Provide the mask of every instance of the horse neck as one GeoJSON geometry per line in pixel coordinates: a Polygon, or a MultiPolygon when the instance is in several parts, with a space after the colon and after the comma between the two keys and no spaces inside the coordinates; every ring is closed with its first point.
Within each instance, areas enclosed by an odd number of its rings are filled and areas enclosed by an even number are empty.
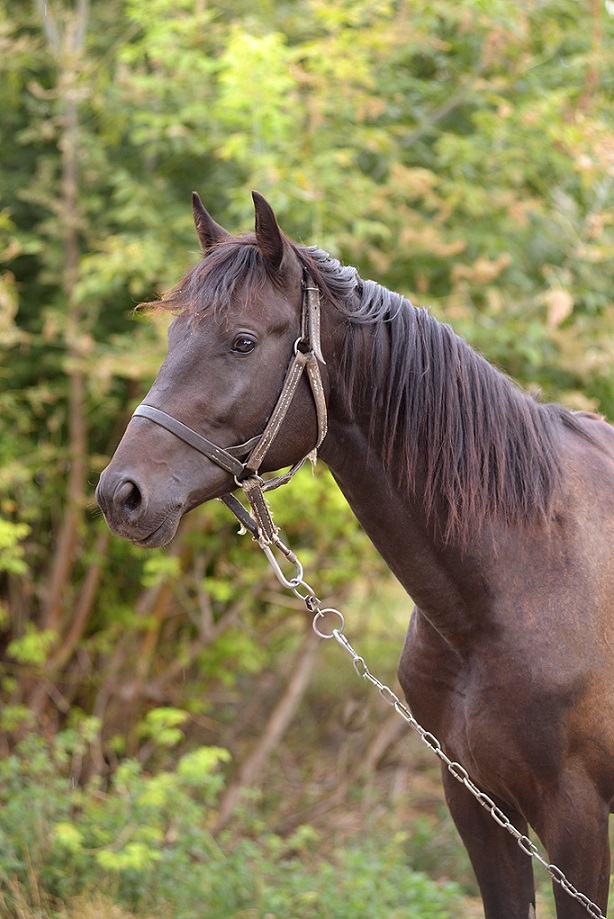
{"type": "MultiPolygon", "coordinates": [[[[382,419],[373,426],[371,413],[348,401],[342,386],[332,385],[329,400],[329,432],[319,452],[364,530],[388,566],[421,610],[452,646],[461,646],[476,626],[469,613],[470,599],[483,579],[480,569],[485,553],[483,534],[468,540],[461,546],[450,544],[443,546],[425,510],[422,496],[425,471],[419,468],[414,470],[414,488],[410,491],[396,480],[394,472],[403,461],[402,456],[384,455],[386,421],[382,419]]],[[[374,341],[366,325],[357,331],[361,348],[367,349],[369,361],[374,341]]],[[[378,351],[383,375],[387,373],[385,348],[378,351]]],[[[372,377],[373,387],[379,386],[377,377],[372,377]]],[[[333,350],[338,354],[342,350],[339,343],[333,350]]]]}
{"type": "Polygon", "coordinates": [[[509,544],[514,552],[521,528],[526,543],[529,525],[539,532],[547,523],[560,488],[560,451],[562,430],[580,427],[575,417],[556,406],[540,406],[475,352],[446,325],[371,281],[356,283],[352,299],[345,298],[336,310],[323,310],[325,353],[331,357],[328,368],[330,429],[320,451],[363,526],[391,568],[421,608],[433,602],[433,588],[460,610],[463,596],[473,609],[479,608],[477,593],[487,577],[497,580],[495,547],[509,544]]]}
{"type": "Polygon", "coordinates": [[[421,483],[427,513],[441,522],[444,537],[464,538],[469,527],[479,526],[496,508],[503,509],[510,523],[542,513],[546,516],[559,479],[557,450],[562,421],[565,426],[578,426],[570,414],[552,406],[539,406],[466,344],[450,327],[437,321],[426,310],[413,308],[408,301],[371,282],[363,282],[354,292],[354,300],[342,307],[346,323],[328,328],[333,340],[328,342],[335,363],[330,372],[332,396],[346,417],[370,422],[372,448],[381,445],[386,465],[414,494],[421,483]]]}
{"type": "Polygon", "coordinates": [[[450,645],[459,649],[464,646],[478,625],[472,612],[471,599],[481,587],[482,581],[476,559],[481,550],[477,543],[463,548],[439,545],[422,507],[421,501],[404,493],[391,479],[377,450],[370,441],[368,428],[355,422],[347,423],[333,418],[321,455],[362,527],[388,566],[426,617],[450,645]]]}

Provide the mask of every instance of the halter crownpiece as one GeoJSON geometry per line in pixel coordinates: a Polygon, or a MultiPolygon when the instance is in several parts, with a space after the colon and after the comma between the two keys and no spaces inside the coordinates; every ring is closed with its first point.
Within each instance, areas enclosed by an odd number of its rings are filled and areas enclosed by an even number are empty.
{"type": "Polygon", "coordinates": [[[166,412],[142,402],[133,413],[133,417],[143,417],[161,426],[234,476],[236,483],[244,490],[255,518],[255,527],[247,524],[245,509],[232,494],[225,495],[221,499],[237,517],[242,525],[255,534],[261,545],[279,544],[276,527],[273,522],[263,493],[288,482],[306,461],[306,455],[286,473],[265,481],[258,474],[263,461],[276,437],[287,414],[302,375],[306,372],[315,404],[318,431],[317,441],[309,455],[315,453],[327,433],[327,411],[319,364],[325,362],[321,349],[320,334],[320,301],[319,288],[313,285],[305,267],[302,282],[301,335],[294,344],[294,352],[288,367],[281,392],[262,433],[239,445],[221,448],[166,412]],[[248,455],[243,462],[239,458],[248,455]]]}

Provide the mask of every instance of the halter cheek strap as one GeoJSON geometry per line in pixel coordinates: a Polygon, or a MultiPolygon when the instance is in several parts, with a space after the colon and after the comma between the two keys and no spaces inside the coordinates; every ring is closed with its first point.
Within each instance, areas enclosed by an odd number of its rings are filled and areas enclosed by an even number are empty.
{"type": "Polygon", "coordinates": [[[318,432],[312,454],[319,447],[327,433],[327,411],[319,364],[324,362],[320,340],[320,306],[319,289],[311,285],[307,270],[303,272],[302,291],[301,337],[295,342],[294,353],[286,373],[281,393],[262,433],[239,445],[228,447],[220,447],[165,412],[142,402],[134,411],[133,417],[144,417],[169,431],[232,475],[247,495],[254,518],[250,517],[239,501],[231,493],[220,498],[262,545],[278,544],[277,529],[273,522],[263,493],[288,482],[304,463],[307,457],[303,458],[284,474],[265,481],[259,476],[258,472],[285,419],[302,376],[306,372],[315,404],[318,432]],[[248,455],[242,463],[239,457],[248,455]]]}
{"type": "Polygon", "coordinates": [[[327,419],[326,406],[318,363],[314,350],[306,352],[300,350],[301,338],[295,344],[295,355],[288,368],[281,394],[260,438],[244,463],[244,475],[256,475],[264,459],[277,435],[290,407],[293,398],[304,371],[306,371],[310,383],[316,409],[318,428],[318,437],[314,449],[318,448],[327,432],[327,419]]]}

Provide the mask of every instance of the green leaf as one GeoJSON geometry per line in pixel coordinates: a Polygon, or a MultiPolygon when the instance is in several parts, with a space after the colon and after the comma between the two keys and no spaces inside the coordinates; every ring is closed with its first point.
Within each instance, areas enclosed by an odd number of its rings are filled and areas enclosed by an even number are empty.
{"type": "Polygon", "coordinates": [[[27,623],[25,633],[22,637],[14,639],[8,644],[7,654],[21,664],[42,665],[45,661],[49,651],[57,642],[58,634],[54,629],[39,629],[32,623],[27,623]]]}

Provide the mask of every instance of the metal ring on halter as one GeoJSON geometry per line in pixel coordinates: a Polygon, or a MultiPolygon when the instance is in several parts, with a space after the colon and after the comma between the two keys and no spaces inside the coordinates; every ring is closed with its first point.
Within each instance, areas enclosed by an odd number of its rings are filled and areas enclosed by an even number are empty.
{"type": "Polygon", "coordinates": [[[324,639],[335,638],[335,632],[341,633],[343,630],[345,622],[343,614],[338,610],[334,608],[325,608],[317,611],[317,612],[313,620],[313,629],[318,636],[324,639]],[[339,617],[340,623],[337,629],[333,629],[329,634],[323,632],[318,628],[317,623],[318,619],[323,618],[328,613],[332,613],[339,617]]]}
{"type": "MultiPolygon", "coordinates": [[[[257,480],[261,485],[265,485],[265,480],[256,472],[250,472],[249,476],[246,476],[246,478],[253,479],[257,480]]],[[[233,476],[235,483],[238,487],[243,488],[246,479],[241,480],[235,475],[233,476]]],[[[242,463],[244,473],[246,469],[246,463],[242,463]]]]}

